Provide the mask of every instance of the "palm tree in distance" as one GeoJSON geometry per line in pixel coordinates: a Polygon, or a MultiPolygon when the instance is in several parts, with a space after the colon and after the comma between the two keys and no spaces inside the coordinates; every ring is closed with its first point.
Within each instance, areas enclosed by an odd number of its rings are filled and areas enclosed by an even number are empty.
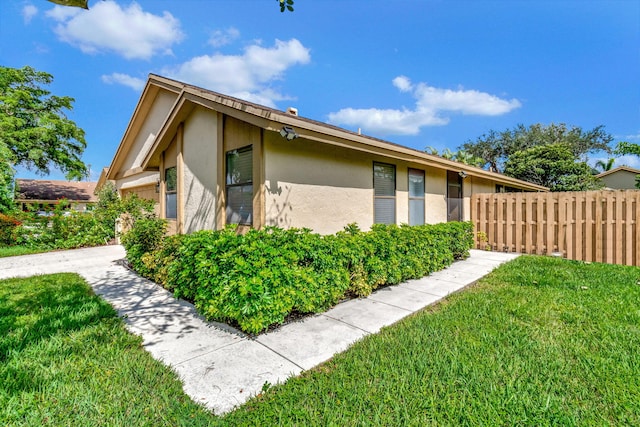
{"type": "Polygon", "coordinates": [[[595,164],[595,168],[600,170],[601,172],[605,172],[611,170],[615,161],[614,157],[609,159],[605,161],[603,160],[598,160],[595,164]]]}

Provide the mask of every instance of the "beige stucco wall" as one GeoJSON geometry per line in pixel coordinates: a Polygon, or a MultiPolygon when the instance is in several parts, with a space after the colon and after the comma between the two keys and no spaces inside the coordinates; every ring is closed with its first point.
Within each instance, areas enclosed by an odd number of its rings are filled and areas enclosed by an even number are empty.
{"type": "Polygon", "coordinates": [[[119,179],[115,181],[116,188],[121,192],[122,190],[135,187],[138,187],[151,184],[156,184],[159,178],[159,172],[143,172],[138,174],[119,179]]]}
{"type": "Polygon", "coordinates": [[[425,200],[426,204],[425,213],[426,217],[425,222],[431,224],[441,223],[447,221],[447,202],[446,197],[447,191],[446,170],[434,168],[426,168],[425,181],[425,200]]]}
{"type": "Polygon", "coordinates": [[[158,131],[162,125],[177,97],[176,94],[163,91],[160,91],[150,109],[145,121],[141,126],[139,131],[136,135],[133,143],[120,169],[123,172],[140,166],[144,158],[152,144],[158,131]]]}
{"type": "Polygon", "coordinates": [[[635,178],[636,174],[625,170],[620,170],[600,178],[606,187],[613,189],[635,189],[635,178]]]}
{"type": "Polygon", "coordinates": [[[322,234],[334,233],[343,229],[348,224],[356,222],[363,230],[369,229],[374,221],[373,161],[396,165],[396,224],[409,223],[408,172],[409,168],[425,170],[425,223],[446,222],[446,171],[338,147],[325,145],[300,138],[288,143],[275,133],[266,133],[264,154],[265,164],[265,191],[266,225],[275,225],[283,227],[308,227],[322,234]]]}
{"type": "Polygon", "coordinates": [[[184,177],[183,183],[184,205],[184,232],[188,233],[199,230],[208,229],[214,229],[216,223],[215,210],[217,182],[217,112],[201,108],[196,108],[185,122],[183,137],[184,177]]]}
{"type": "Polygon", "coordinates": [[[265,172],[265,225],[275,225],[286,228],[293,227],[306,227],[323,234],[334,233],[343,229],[347,224],[356,222],[363,229],[367,229],[372,225],[373,215],[373,189],[372,160],[363,154],[333,146],[329,146],[300,138],[293,141],[286,141],[274,132],[265,133],[264,156],[265,172]]]}

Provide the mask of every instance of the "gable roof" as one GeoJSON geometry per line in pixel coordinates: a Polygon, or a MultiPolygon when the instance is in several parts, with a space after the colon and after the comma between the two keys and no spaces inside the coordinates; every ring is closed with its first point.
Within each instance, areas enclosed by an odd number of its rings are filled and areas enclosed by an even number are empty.
{"type": "Polygon", "coordinates": [[[595,176],[598,178],[601,178],[617,172],[624,171],[635,174],[640,174],[640,170],[639,169],[635,169],[625,165],[624,165],[617,167],[608,171],[605,171],[595,176]]]}
{"type": "Polygon", "coordinates": [[[284,126],[293,127],[300,138],[382,155],[388,157],[443,169],[458,171],[464,170],[467,175],[498,181],[504,184],[535,191],[548,191],[548,188],[479,168],[460,163],[404,146],[348,130],[332,125],[253,103],[164,77],[150,74],[145,88],[130,124],[110,168],[108,178],[115,179],[117,172],[114,167],[117,157],[126,151],[123,147],[128,134],[133,128],[132,124],[144,115],[144,106],[151,105],[153,100],[146,99],[154,94],[154,87],[166,89],[179,94],[143,161],[141,169],[148,171],[157,170],[160,162],[160,153],[168,147],[180,123],[198,106],[213,110],[246,122],[268,131],[279,132],[284,126]]]}
{"type": "Polygon", "coordinates": [[[16,197],[16,201],[56,201],[63,198],[73,202],[96,202],[97,198],[94,193],[97,182],[87,182],[46,180],[26,179],[16,179],[17,192],[16,197]]]}

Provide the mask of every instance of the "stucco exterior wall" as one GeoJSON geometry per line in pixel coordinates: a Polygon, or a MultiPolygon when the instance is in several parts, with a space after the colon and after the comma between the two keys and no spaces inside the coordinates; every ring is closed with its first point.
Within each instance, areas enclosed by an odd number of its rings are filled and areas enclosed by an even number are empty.
{"type": "Polygon", "coordinates": [[[159,172],[142,172],[140,173],[116,180],[115,183],[116,189],[121,193],[125,189],[143,186],[145,185],[156,184],[159,178],[159,172]]]}
{"type": "Polygon", "coordinates": [[[406,162],[333,146],[323,145],[310,140],[298,139],[288,142],[275,133],[266,133],[265,138],[264,158],[265,162],[265,224],[283,227],[308,227],[321,234],[330,234],[341,230],[348,224],[356,222],[362,230],[368,230],[374,222],[373,161],[395,165],[396,171],[396,224],[409,223],[408,168],[425,170],[425,223],[446,222],[446,171],[406,162]]]}
{"type": "Polygon", "coordinates": [[[215,228],[216,220],[215,211],[217,183],[217,169],[218,165],[217,152],[217,112],[201,108],[196,108],[185,122],[183,139],[184,173],[183,185],[184,203],[184,232],[189,233],[199,230],[215,228]]]}
{"type": "Polygon", "coordinates": [[[158,94],[153,104],[145,121],[136,135],[133,145],[129,150],[120,170],[123,172],[140,166],[144,158],[152,144],[169,111],[177,98],[177,94],[161,91],[158,94]]]}
{"type": "Polygon", "coordinates": [[[447,221],[447,202],[446,198],[447,192],[447,179],[446,170],[434,168],[426,168],[425,179],[425,201],[426,205],[425,210],[425,222],[429,224],[435,224],[447,221]]]}
{"type": "Polygon", "coordinates": [[[635,178],[636,174],[632,172],[624,170],[620,170],[607,175],[600,178],[604,184],[606,188],[617,189],[635,189],[635,178]]]}
{"type": "Polygon", "coordinates": [[[274,132],[265,134],[264,154],[265,174],[265,223],[285,228],[294,227],[308,227],[321,234],[330,234],[341,230],[349,223],[357,223],[364,231],[372,225],[373,217],[373,182],[372,159],[363,154],[302,139],[287,141],[274,132]]]}

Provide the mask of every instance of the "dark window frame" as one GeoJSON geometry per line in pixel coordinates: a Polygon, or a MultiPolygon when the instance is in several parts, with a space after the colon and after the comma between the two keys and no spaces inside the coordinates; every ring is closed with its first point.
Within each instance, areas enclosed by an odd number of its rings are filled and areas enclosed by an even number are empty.
{"type": "Polygon", "coordinates": [[[396,211],[397,203],[396,205],[397,187],[397,170],[394,164],[385,163],[381,162],[373,162],[373,178],[374,200],[374,223],[387,224],[396,224],[396,211]],[[393,195],[380,195],[376,194],[376,166],[383,167],[391,167],[393,170],[393,195]],[[383,222],[378,219],[376,215],[376,206],[379,200],[389,200],[393,201],[393,210],[392,214],[393,220],[390,222],[383,222]]]}
{"type": "Polygon", "coordinates": [[[177,166],[173,166],[171,167],[165,168],[164,174],[165,188],[165,219],[177,219],[177,166]],[[169,216],[169,196],[174,196],[171,204],[173,205],[172,216],[169,216]],[[173,170],[174,175],[173,179],[167,175],[173,170]],[[169,184],[173,184],[172,186],[169,184]]]}
{"type": "Polygon", "coordinates": [[[230,150],[225,153],[225,180],[226,214],[226,224],[232,224],[253,226],[253,199],[254,195],[253,180],[253,145],[250,145],[230,150]],[[230,191],[237,188],[239,188],[241,192],[246,189],[250,188],[251,196],[251,203],[248,216],[246,221],[243,221],[241,217],[239,221],[232,221],[231,216],[234,212],[230,211],[229,200],[230,191]],[[230,155],[231,155],[249,152],[251,153],[251,166],[250,177],[249,179],[234,181],[230,174],[230,169],[229,165],[230,161],[230,155]]]}
{"type": "Polygon", "coordinates": [[[408,215],[409,225],[421,225],[425,224],[426,214],[425,196],[426,184],[426,174],[424,170],[412,168],[408,168],[407,178],[408,184],[408,208],[409,210],[408,215]],[[421,196],[411,196],[411,179],[412,171],[416,175],[421,175],[422,179],[422,192],[421,196]],[[411,208],[411,201],[422,201],[422,217],[419,222],[412,221],[411,208]]]}

